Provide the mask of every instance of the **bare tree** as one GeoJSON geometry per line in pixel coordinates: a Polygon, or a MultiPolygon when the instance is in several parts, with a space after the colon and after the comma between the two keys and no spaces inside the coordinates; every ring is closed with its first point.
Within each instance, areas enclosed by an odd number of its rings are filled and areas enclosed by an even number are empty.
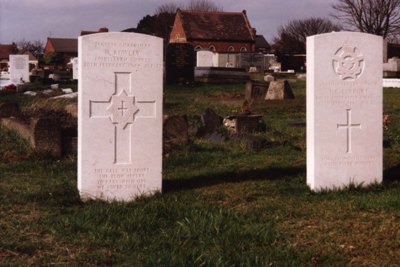
{"type": "Polygon", "coordinates": [[[180,7],[179,4],[178,4],[174,2],[170,2],[172,3],[167,3],[163,4],[156,9],[155,14],[157,15],[163,13],[171,14],[175,14],[177,9],[180,7]]]}
{"type": "Polygon", "coordinates": [[[186,6],[178,4],[174,2],[166,3],[159,6],[155,11],[154,15],[146,15],[138,22],[137,27],[137,31],[143,33],[157,36],[163,38],[165,43],[168,43],[170,33],[174,22],[176,11],[179,8],[191,10],[208,11],[222,11],[223,9],[215,4],[209,0],[191,0],[186,6]]]}
{"type": "Polygon", "coordinates": [[[274,38],[273,49],[278,52],[289,53],[305,53],[306,49],[306,40],[307,36],[335,31],[339,31],[342,29],[339,25],[332,23],[329,19],[321,18],[307,18],[309,19],[298,20],[294,20],[290,21],[285,25],[281,26],[278,30],[278,36],[274,38]]]}
{"type": "Polygon", "coordinates": [[[189,10],[206,11],[216,12],[217,11],[223,11],[223,8],[219,6],[218,6],[213,2],[209,0],[190,0],[186,8],[189,10]]]}
{"type": "Polygon", "coordinates": [[[338,0],[338,3],[331,5],[338,12],[333,15],[345,25],[351,28],[355,28],[362,32],[374,34],[382,36],[385,38],[392,37],[398,33],[400,29],[400,0],[338,0]]]}
{"type": "Polygon", "coordinates": [[[43,53],[44,47],[43,43],[42,42],[38,40],[34,41],[28,41],[24,39],[23,39],[19,41],[18,40],[17,45],[18,49],[23,53],[27,51],[31,52],[33,56],[37,57],[43,53]]]}

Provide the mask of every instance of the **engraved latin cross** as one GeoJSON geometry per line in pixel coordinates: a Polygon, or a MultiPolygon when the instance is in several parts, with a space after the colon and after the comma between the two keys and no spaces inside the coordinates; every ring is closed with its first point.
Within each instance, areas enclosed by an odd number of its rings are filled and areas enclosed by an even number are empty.
{"type": "Polygon", "coordinates": [[[345,129],[347,132],[347,149],[346,153],[352,153],[352,145],[351,141],[352,135],[352,128],[361,129],[361,124],[352,124],[351,115],[351,109],[346,109],[347,113],[347,123],[345,124],[337,124],[337,129],[345,129]]]}
{"type": "Polygon", "coordinates": [[[114,126],[114,164],[127,164],[131,163],[132,147],[132,131],[131,127],[136,118],[155,119],[155,100],[146,101],[136,100],[135,96],[133,96],[131,86],[131,73],[115,73],[115,90],[113,95],[111,95],[108,101],[104,101],[90,100],[90,118],[96,119],[100,118],[109,119],[114,126]]]}

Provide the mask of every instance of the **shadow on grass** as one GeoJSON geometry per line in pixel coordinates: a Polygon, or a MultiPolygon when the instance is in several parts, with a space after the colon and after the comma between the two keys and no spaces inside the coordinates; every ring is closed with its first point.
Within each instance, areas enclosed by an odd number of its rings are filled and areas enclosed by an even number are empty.
{"type": "Polygon", "coordinates": [[[383,179],[384,183],[391,183],[396,181],[400,181],[400,164],[397,165],[391,168],[384,170],[383,179]]]}
{"type": "Polygon", "coordinates": [[[252,170],[237,172],[226,172],[207,175],[201,175],[186,179],[172,180],[163,180],[163,192],[170,192],[187,190],[211,186],[226,183],[235,183],[247,181],[268,180],[276,180],[285,178],[290,177],[292,178],[301,174],[305,175],[305,168],[295,167],[290,167],[282,168],[274,167],[269,169],[252,170]]]}

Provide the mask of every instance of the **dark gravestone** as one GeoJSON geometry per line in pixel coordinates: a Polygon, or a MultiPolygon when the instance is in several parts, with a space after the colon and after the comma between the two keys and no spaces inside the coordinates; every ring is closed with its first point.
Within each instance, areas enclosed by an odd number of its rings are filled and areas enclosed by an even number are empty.
{"type": "Polygon", "coordinates": [[[192,83],[194,80],[194,69],[196,62],[196,56],[194,48],[191,44],[187,43],[172,43],[167,46],[166,55],[166,80],[167,84],[188,83],[192,83]]]}
{"type": "Polygon", "coordinates": [[[34,148],[39,151],[45,151],[49,152],[52,156],[59,157],[61,156],[61,131],[59,123],[57,119],[44,117],[45,118],[31,118],[31,122],[30,126],[31,128],[32,138],[31,142],[32,142],[34,148]]]}
{"type": "Polygon", "coordinates": [[[260,101],[264,101],[264,99],[268,89],[269,83],[265,83],[252,81],[248,81],[246,84],[245,89],[245,99],[249,101],[256,101],[254,102],[260,101]]]}
{"type": "Polygon", "coordinates": [[[211,109],[207,108],[201,116],[201,118],[202,126],[198,128],[197,136],[201,137],[208,136],[212,134],[218,130],[222,125],[222,122],[223,118],[216,113],[211,109]]]}
{"type": "Polygon", "coordinates": [[[182,116],[176,115],[172,116],[164,116],[163,128],[164,150],[164,152],[170,152],[173,148],[178,148],[186,144],[189,140],[188,128],[189,128],[187,116],[185,115],[182,116]]]}

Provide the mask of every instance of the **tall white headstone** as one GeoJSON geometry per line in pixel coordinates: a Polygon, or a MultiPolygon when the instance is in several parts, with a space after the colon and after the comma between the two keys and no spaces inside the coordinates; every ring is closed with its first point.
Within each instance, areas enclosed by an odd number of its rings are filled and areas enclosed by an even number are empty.
{"type": "Polygon", "coordinates": [[[29,82],[29,56],[27,55],[11,55],[9,56],[10,74],[10,79],[12,83],[19,84],[25,82],[29,82]]]}
{"type": "Polygon", "coordinates": [[[161,190],[162,182],[162,141],[163,49],[163,42],[161,38],[141,34],[127,33],[101,33],[78,37],[79,55],[78,66],[79,74],[79,88],[78,109],[79,113],[78,128],[78,188],[82,199],[97,199],[127,201],[132,200],[139,196],[148,195],[161,190]]]}
{"type": "Polygon", "coordinates": [[[382,48],[383,41],[381,37],[364,33],[346,32],[338,32],[312,36],[307,38],[307,184],[315,191],[326,189],[339,189],[352,184],[365,186],[375,182],[382,182],[382,163],[383,159],[382,144],[382,48]]]}

